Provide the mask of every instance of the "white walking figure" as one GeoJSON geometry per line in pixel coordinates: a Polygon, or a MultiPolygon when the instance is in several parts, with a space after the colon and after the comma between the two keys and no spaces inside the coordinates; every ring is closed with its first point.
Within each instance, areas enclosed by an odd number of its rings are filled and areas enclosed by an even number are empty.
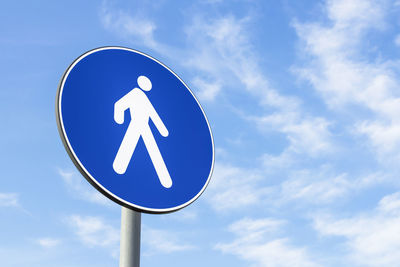
{"type": "Polygon", "coordinates": [[[121,174],[125,173],[132,156],[141,135],[161,184],[166,188],[170,188],[172,185],[172,181],[170,175],[151,131],[149,124],[149,120],[151,119],[158,130],[163,137],[167,137],[169,132],[146,95],[142,90],[146,91],[150,91],[152,87],[151,81],[146,76],[139,76],[137,80],[139,87],[132,90],[116,102],[114,106],[114,120],[119,124],[124,124],[124,113],[126,109],[130,109],[131,120],[115,158],[113,164],[113,168],[116,173],[121,174]]]}

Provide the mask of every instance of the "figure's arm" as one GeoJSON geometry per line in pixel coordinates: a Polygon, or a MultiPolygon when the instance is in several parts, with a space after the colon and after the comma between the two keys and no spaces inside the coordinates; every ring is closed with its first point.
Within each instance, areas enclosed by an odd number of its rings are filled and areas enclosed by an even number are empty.
{"type": "Polygon", "coordinates": [[[167,137],[169,133],[166,127],[162,121],[158,114],[150,102],[149,100],[150,115],[151,120],[153,121],[156,127],[160,133],[163,137],[167,137]]]}
{"type": "Polygon", "coordinates": [[[124,122],[124,113],[125,111],[128,107],[127,95],[125,95],[125,96],[118,100],[114,105],[114,120],[119,124],[123,124],[124,122]]]}

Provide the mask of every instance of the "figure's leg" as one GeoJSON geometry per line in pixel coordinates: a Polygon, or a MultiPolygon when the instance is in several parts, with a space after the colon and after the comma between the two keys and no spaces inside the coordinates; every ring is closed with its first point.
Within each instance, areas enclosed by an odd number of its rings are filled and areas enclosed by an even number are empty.
{"type": "Polygon", "coordinates": [[[172,181],[169,173],[161,154],[154,138],[154,137],[151,132],[150,128],[145,128],[147,129],[143,130],[142,137],[151,159],[154,167],[161,183],[165,188],[170,188],[172,185],[172,181]]]}
{"type": "Polygon", "coordinates": [[[119,174],[123,174],[125,173],[132,156],[138,142],[140,135],[139,131],[138,130],[132,122],[129,125],[113,163],[113,169],[119,174]]]}

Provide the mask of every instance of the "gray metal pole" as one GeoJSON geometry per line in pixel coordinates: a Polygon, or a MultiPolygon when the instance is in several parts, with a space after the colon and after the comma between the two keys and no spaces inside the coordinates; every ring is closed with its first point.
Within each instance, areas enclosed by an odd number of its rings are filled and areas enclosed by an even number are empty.
{"type": "Polygon", "coordinates": [[[136,212],[127,208],[122,207],[121,214],[121,229],[120,252],[120,267],[140,267],[140,245],[141,223],[141,212],[136,212]]]}

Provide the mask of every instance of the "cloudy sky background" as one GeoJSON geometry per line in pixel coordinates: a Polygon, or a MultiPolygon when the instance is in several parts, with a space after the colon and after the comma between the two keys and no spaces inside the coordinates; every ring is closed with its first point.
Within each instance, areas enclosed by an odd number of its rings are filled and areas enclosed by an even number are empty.
{"type": "Polygon", "coordinates": [[[400,82],[400,1],[356,0],[314,1],[217,1],[111,1],[32,1],[3,3],[0,12],[0,120],[1,124],[0,147],[0,257],[2,266],[39,266],[43,267],[118,266],[120,207],[96,192],[76,170],[60,142],[55,120],[55,96],[59,80],[70,63],[82,53],[99,46],[118,45],[133,48],[154,56],[175,71],[189,86],[201,102],[213,130],[216,148],[216,161],[211,183],[202,196],[190,206],[171,215],[142,215],[142,266],[397,266],[400,261],[400,82]]]}

